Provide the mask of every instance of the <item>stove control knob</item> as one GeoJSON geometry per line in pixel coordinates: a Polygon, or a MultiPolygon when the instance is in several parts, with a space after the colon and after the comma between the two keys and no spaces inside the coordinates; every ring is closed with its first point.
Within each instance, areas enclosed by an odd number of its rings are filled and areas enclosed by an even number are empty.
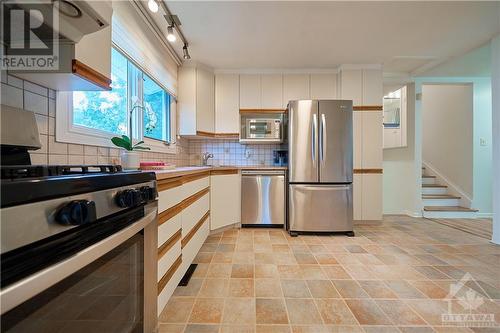
{"type": "Polygon", "coordinates": [[[142,195],[141,194],[140,190],[134,189],[128,189],[120,192],[116,195],[115,200],[116,204],[120,207],[124,208],[128,208],[135,207],[143,203],[142,195]]]}
{"type": "Polygon", "coordinates": [[[144,201],[150,201],[155,200],[157,195],[156,190],[154,187],[144,186],[139,189],[141,193],[142,197],[144,201]]]}
{"type": "Polygon", "coordinates": [[[65,205],[56,213],[55,220],[59,223],[65,225],[80,225],[89,223],[97,220],[96,215],[96,211],[95,202],[91,201],[83,200],[75,200],[65,205]]]}

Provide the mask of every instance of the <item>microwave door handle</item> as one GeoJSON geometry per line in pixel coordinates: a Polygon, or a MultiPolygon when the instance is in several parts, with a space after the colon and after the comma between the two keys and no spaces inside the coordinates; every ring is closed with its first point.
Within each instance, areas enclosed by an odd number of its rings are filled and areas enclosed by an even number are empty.
{"type": "Polygon", "coordinates": [[[311,141],[311,145],[312,149],[311,148],[312,159],[313,165],[315,165],[316,159],[316,148],[317,128],[317,115],[315,114],[314,113],[313,117],[311,141]]]}
{"type": "Polygon", "coordinates": [[[321,161],[323,162],[325,158],[324,153],[325,155],[327,140],[327,135],[326,118],[325,114],[322,114],[321,116],[320,135],[320,143],[321,141],[320,147],[321,161]]]}

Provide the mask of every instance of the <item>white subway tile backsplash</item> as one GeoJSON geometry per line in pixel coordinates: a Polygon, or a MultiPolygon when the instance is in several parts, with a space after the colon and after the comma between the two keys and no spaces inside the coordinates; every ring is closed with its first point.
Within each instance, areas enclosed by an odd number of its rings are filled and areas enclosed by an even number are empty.
{"type": "Polygon", "coordinates": [[[0,70],[1,82],[3,83],[7,83],[7,72],[3,70],[0,70]]]}
{"type": "Polygon", "coordinates": [[[36,113],[46,115],[48,116],[48,98],[25,90],[24,93],[24,109],[35,112],[36,113]]]}
{"type": "Polygon", "coordinates": [[[7,82],[9,85],[17,87],[22,89],[23,87],[23,82],[22,80],[11,75],[8,75],[7,78],[7,82]]]}
{"type": "Polygon", "coordinates": [[[19,108],[23,108],[23,90],[20,89],[12,86],[10,86],[4,83],[1,83],[1,103],[10,106],[19,108]]]}
{"type": "Polygon", "coordinates": [[[56,165],[61,164],[63,165],[68,164],[68,155],[61,155],[53,154],[49,154],[48,157],[48,163],[52,165],[56,165]]]}
{"type": "Polygon", "coordinates": [[[55,136],[49,136],[49,140],[48,138],[49,143],[48,148],[49,146],[49,155],[52,154],[63,154],[67,155],[68,153],[68,144],[64,143],[56,142],[55,140],[55,136]]]}
{"type": "Polygon", "coordinates": [[[46,154],[42,154],[30,153],[31,164],[34,165],[38,165],[47,164],[48,162],[48,155],[46,154]]]}
{"type": "Polygon", "coordinates": [[[87,156],[97,156],[97,147],[93,146],[84,146],[84,155],[87,156]]]}
{"type": "Polygon", "coordinates": [[[36,114],[35,115],[36,121],[38,129],[39,134],[49,134],[49,117],[44,115],[36,114]]]}
{"type": "Polygon", "coordinates": [[[84,153],[84,147],[83,145],[73,144],[68,144],[68,154],[71,155],[83,155],[84,153]]]}
{"type": "Polygon", "coordinates": [[[98,147],[98,156],[107,156],[105,157],[109,156],[109,148],[105,147],[98,147]]]}
{"type": "Polygon", "coordinates": [[[98,164],[98,161],[97,156],[91,156],[85,155],[84,158],[84,164],[90,165],[94,165],[98,164]]]}
{"type": "Polygon", "coordinates": [[[69,155],[68,158],[68,164],[75,165],[81,165],[85,163],[84,160],[84,156],[82,155],[69,155]]]}
{"type": "Polygon", "coordinates": [[[55,99],[56,97],[56,91],[51,89],[48,89],[48,97],[51,99],[55,99]]]}
{"type": "Polygon", "coordinates": [[[54,135],[55,135],[55,118],[49,116],[48,119],[48,126],[49,134],[54,135]]]}
{"type": "Polygon", "coordinates": [[[43,87],[39,85],[28,81],[24,81],[24,89],[25,91],[29,91],[46,97],[48,96],[48,88],[43,87]]]}
{"type": "Polygon", "coordinates": [[[55,100],[49,98],[48,103],[48,113],[50,117],[55,117],[56,115],[56,104],[55,100]]]}
{"type": "Polygon", "coordinates": [[[39,135],[39,137],[42,147],[38,150],[32,152],[39,154],[47,154],[48,152],[48,135],[42,134],[39,135]]]}

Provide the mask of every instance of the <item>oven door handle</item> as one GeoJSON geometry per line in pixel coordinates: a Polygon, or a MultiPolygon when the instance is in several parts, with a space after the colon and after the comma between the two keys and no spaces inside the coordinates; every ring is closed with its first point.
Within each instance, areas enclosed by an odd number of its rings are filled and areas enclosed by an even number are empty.
{"type": "Polygon", "coordinates": [[[82,250],[68,258],[35,273],[6,287],[0,291],[1,307],[1,315],[33,297],[86,266],[118,246],[142,230],[148,228],[154,228],[156,231],[156,225],[151,223],[157,219],[157,203],[155,202],[144,206],[144,216],[132,224],[104,239],[82,250]]]}

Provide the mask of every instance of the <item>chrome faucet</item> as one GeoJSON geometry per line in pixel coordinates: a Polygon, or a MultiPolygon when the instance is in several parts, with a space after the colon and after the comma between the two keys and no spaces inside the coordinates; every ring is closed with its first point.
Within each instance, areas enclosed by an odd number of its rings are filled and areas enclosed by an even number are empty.
{"type": "Polygon", "coordinates": [[[207,166],[208,160],[209,159],[214,157],[212,153],[206,152],[202,154],[202,164],[203,166],[207,166]]]}

